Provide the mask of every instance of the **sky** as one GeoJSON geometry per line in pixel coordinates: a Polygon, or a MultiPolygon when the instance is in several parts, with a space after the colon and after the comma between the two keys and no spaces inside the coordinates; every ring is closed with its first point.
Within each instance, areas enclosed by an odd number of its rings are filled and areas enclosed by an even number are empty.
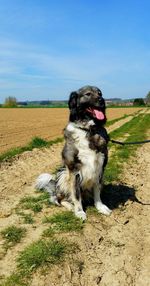
{"type": "Polygon", "coordinates": [[[16,97],[18,101],[33,100],[67,100],[71,91],[73,91],[85,85],[93,85],[99,87],[102,91],[104,98],[111,98],[118,97],[124,99],[140,97],[145,97],[150,88],[150,0],[144,0],[75,0],[0,0],[0,102],[3,103],[6,97],[11,96],[16,97]]]}

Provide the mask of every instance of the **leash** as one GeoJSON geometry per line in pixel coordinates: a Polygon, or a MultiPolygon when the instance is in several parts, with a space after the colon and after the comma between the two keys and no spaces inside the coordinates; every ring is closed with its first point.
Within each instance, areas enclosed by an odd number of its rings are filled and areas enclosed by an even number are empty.
{"type": "MultiPolygon", "coordinates": [[[[106,132],[106,130],[104,127],[103,129],[99,131],[99,135],[104,138],[107,142],[109,142],[117,144],[124,146],[125,145],[130,145],[141,144],[150,143],[150,140],[139,141],[133,142],[123,142],[115,140],[109,138],[109,136],[106,132]]],[[[87,128],[78,126],[78,129],[80,129],[86,132],[89,132],[89,129],[87,128]]]]}
{"type": "Polygon", "coordinates": [[[150,143],[150,140],[139,141],[135,142],[121,142],[116,140],[110,139],[109,141],[116,144],[123,145],[121,146],[127,145],[140,144],[150,143]]]}

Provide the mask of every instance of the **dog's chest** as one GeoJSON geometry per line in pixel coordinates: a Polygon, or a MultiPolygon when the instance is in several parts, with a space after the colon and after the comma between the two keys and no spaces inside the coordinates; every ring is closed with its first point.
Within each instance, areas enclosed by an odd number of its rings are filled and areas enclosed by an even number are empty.
{"type": "Polygon", "coordinates": [[[82,176],[83,184],[83,185],[87,187],[91,187],[94,183],[99,181],[99,176],[100,178],[103,171],[104,155],[104,154],[100,152],[96,152],[96,150],[91,149],[89,140],[85,131],[81,129],[75,128],[73,133],[72,134],[74,141],[75,147],[77,148],[78,152],[78,157],[81,163],[81,169],[80,171],[82,176]]]}

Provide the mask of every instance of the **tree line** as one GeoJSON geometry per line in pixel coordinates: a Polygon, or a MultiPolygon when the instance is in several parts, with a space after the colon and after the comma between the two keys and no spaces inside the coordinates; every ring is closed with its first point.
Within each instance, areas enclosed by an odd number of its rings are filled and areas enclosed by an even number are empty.
{"type": "MultiPolygon", "coordinates": [[[[150,105],[150,91],[149,91],[145,98],[146,99],[140,98],[135,98],[133,102],[133,105],[136,106],[143,106],[147,104],[148,105],[150,105]]],[[[17,107],[18,107],[17,99],[14,97],[9,96],[9,97],[6,98],[4,104],[1,106],[6,107],[12,108],[17,107]]]]}

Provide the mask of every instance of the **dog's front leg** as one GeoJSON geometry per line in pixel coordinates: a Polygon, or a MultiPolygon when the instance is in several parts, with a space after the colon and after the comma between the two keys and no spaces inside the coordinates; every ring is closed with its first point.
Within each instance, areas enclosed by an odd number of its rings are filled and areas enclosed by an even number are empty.
{"type": "Polygon", "coordinates": [[[80,188],[81,181],[80,176],[79,174],[75,174],[71,172],[70,177],[70,182],[71,186],[70,184],[71,189],[72,201],[74,205],[74,211],[76,216],[84,221],[86,218],[86,214],[83,210],[82,204],[81,191],[81,186],[80,188]]]}
{"type": "Polygon", "coordinates": [[[99,212],[105,215],[109,215],[111,214],[111,210],[104,204],[102,202],[100,197],[100,193],[102,188],[102,183],[99,184],[99,183],[95,185],[94,188],[94,202],[95,206],[98,211],[99,212]]]}

